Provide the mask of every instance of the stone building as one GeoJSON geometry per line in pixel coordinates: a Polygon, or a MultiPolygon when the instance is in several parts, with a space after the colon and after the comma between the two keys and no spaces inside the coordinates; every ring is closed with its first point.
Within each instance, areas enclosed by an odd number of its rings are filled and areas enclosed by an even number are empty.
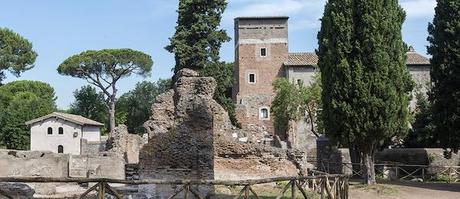
{"type": "Polygon", "coordinates": [[[33,151],[50,151],[56,153],[63,153],[67,154],[80,155],[82,151],[82,146],[94,143],[98,143],[101,141],[100,128],[104,126],[103,124],[78,115],[64,113],[54,112],[52,113],[32,120],[25,123],[30,127],[30,149],[33,151]]]}
{"type": "MultiPolygon", "coordinates": [[[[293,82],[311,83],[314,74],[316,70],[318,59],[314,52],[290,53],[288,49],[288,17],[282,16],[271,16],[267,17],[240,17],[235,19],[235,62],[234,75],[236,80],[233,87],[233,98],[236,105],[237,120],[241,123],[243,129],[255,132],[264,132],[265,135],[275,135],[273,123],[273,118],[271,117],[270,108],[275,95],[272,85],[273,81],[277,78],[283,77],[287,78],[293,82]]],[[[411,48],[407,54],[407,65],[416,83],[418,84],[422,91],[426,91],[426,86],[430,80],[429,72],[430,70],[430,60],[417,53],[411,48]]],[[[284,132],[276,133],[282,141],[287,141],[288,135],[284,132]]],[[[308,128],[296,128],[300,131],[308,131],[308,128]]],[[[309,134],[309,132],[297,132],[293,131],[297,134],[309,134]]],[[[292,136],[302,138],[312,136],[292,136]]],[[[411,106],[415,106],[415,101],[412,101],[411,106]]]]}

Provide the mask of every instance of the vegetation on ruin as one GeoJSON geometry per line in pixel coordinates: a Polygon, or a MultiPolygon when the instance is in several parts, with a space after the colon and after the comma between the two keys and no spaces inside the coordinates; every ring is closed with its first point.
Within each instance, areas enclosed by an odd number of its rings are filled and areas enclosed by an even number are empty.
{"type": "Polygon", "coordinates": [[[318,138],[321,133],[318,129],[317,125],[322,123],[316,118],[319,113],[318,108],[321,108],[321,84],[320,73],[316,72],[312,83],[304,82],[300,84],[291,82],[285,78],[276,79],[273,84],[276,95],[272,103],[272,107],[271,108],[274,119],[274,124],[277,132],[285,133],[289,127],[289,121],[298,121],[302,119],[307,121],[311,126],[312,131],[318,138]]]}
{"type": "Polygon", "coordinates": [[[232,98],[232,89],[234,82],[233,71],[234,73],[234,64],[232,63],[220,62],[216,62],[202,69],[200,75],[203,76],[207,76],[212,77],[216,80],[217,84],[216,90],[214,95],[214,99],[227,111],[232,124],[238,127],[241,127],[236,118],[235,105],[232,98]]]}
{"type": "Polygon", "coordinates": [[[59,74],[70,76],[87,80],[88,83],[100,89],[104,93],[105,99],[105,104],[109,114],[109,131],[112,132],[115,127],[116,100],[117,90],[117,82],[122,78],[135,74],[145,76],[149,75],[152,68],[153,62],[150,56],[142,52],[129,49],[106,49],[102,50],[89,50],[67,58],[64,62],[59,65],[58,70],[59,74]]]}
{"type": "Polygon", "coordinates": [[[137,83],[134,89],[122,95],[117,101],[116,105],[118,118],[122,117],[125,121],[118,120],[119,123],[123,123],[127,126],[130,133],[142,134],[146,132],[143,126],[144,122],[147,121],[151,114],[151,107],[155,100],[157,96],[167,91],[171,86],[171,79],[161,79],[155,82],[144,81],[137,83]]]}
{"type": "Polygon", "coordinates": [[[0,85],[5,76],[4,72],[7,71],[11,72],[13,75],[18,76],[23,72],[32,68],[38,54],[32,49],[32,43],[18,34],[9,29],[5,28],[0,28],[0,85]]]}
{"type": "Polygon", "coordinates": [[[164,48],[174,54],[176,63],[174,69],[175,73],[184,68],[188,68],[199,71],[200,75],[214,77],[218,84],[214,98],[229,114],[231,122],[236,126],[240,126],[236,118],[235,106],[232,100],[231,91],[234,82],[233,75],[233,63],[227,63],[220,61],[220,48],[224,42],[231,41],[225,30],[219,28],[222,17],[227,5],[225,0],[206,1],[198,0],[180,0],[179,4],[177,25],[175,34],[170,39],[170,44],[164,48]]]}
{"type": "Polygon", "coordinates": [[[24,80],[20,81],[11,82],[0,87],[0,114],[0,144],[10,149],[25,150],[29,149],[30,144],[30,134],[29,129],[25,124],[25,122],[45,115],[51,113],[56,110],[55,97],[54,89],[49,84],[37,81],[31,81],[24,80]]]}
{"type": "Polygon", "coordinates": [[[357,149],[363,159],[364,173],[363,178],[367,184],[375,184],[374,157],[375,151],[388,140],[396,136],[400,137],[407,133],[408,129],[409,109],[409,93],[413,88],[413,83],[406,65],[406,57],[407,47],[402,40],[401,30],[405,17],[405,13],[396,0],[389,1],[335,0],[329,0],[326,5],[321,28],[318,37],[319,47],[317,52],[319,59],[323,89],[322,96],[324,129],[327,136],[337,143],[347,147],[357,149]]]}
{"type": "Polygon", "coordinates": [[[225,30],[220,29],[219,25],[221,21],[222,15],[227,5],[225,0],[204,1],[202,0],[179,0],[178,17],[175,35],[170,38],[170,44],[164,48],[174,54],[176,63],[174,70],[174,73],[184,68],[190,68],[198,71],[211,65],[219,62],[220,58],[219,54],[222,43],[230,40],[225,30]]]}
{"type": "Polygon", "coordinates": [[[457,152],[460,148],[460,95],[459,91],[460,85],[460,1],[456,0],[438,0],[434,18],[433,23],[429,24],[428,30],[429,34],[428,40],[430,44],[428,48],[428,53],[432,55],[431,62],[432,66],[431,71],[431,78],[433,87],[430,96],[430,101],[432,102],[433,120],[437,137],[444,148],[449,148],[457,152]]]}

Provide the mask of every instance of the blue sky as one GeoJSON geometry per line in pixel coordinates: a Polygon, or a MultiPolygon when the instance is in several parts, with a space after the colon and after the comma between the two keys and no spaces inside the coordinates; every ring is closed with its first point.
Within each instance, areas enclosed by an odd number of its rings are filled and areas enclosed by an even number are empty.
{"type": "MultiPolygon", "coordinates": [[[[118,48],[130,48],[142,51],[151,55],[154,61],[154,66],[152,75],[144,80],[153,81],[172,76],[171,69],[174,65],[174,56],[163,49],[173,34],[176,23],[178,0],[80,0],[76,1],[68,0],[0,0],[0,27],[6,27],[12,29],[26,38],[34,44],[34,50],[39,54],[34,68],[24,73],[18,78],[9,74],[5,82],[25,79],[42,81],[51,84],[54,88],[58,97],[57,102],[59,108],[67,108],[73,100],[73,91],[87,84],[85,80],[59,75],[56,70],[59,64],[70,56],[91,49],[118,48]]],[[[322,16],[325,0],[228,0],[228,7],[224,15],[221,26],[233,37],[233,18],[239,16],[272,15],[284,15],[290,17],[289,44],[290,52],[313,51],[317,46],[316,35],[320,26],[319,18],[322,16]]],[[[415,47],[418,52],[426,54],[427,23],[431,21],[434,14],[435,0],[400,0],[400,3],[407,13],[407,17],[403,30],[403,36],[406,43],[415,47]]],[[[124,93],[134,88],[135,84],[145,78],[133,76],[122,80],[119,84],[119,93],[124,93]]],[[[233,41],[224,44],[221,53],[222,59],[226,61],[234,61],[233,41]]]]}

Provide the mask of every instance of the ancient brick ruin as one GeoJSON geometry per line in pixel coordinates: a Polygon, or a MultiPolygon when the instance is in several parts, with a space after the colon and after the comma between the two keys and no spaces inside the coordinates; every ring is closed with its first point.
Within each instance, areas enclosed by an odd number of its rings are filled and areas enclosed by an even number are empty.
{"type": "Polygon", "coordinates": [[[236,179],[269,177],[280,176],[295,176],[299,174],[304,174],[308,166],[305,159],[306,155],[299,151],[285,150],[257,143],[248,142],[244,143],[237,141],[253,134],[232,126],[227,113],[213,98],[216,82],[212,77],[200,77],[197,72],[185,68],[177,74],[178,79],[173,89],[159,96],[152,107],[152,116],[145,126],[149,134],[149,143],[144,146],[140,153],[140,163],[139,163],[141,178],[190,179],[236,179]]]}

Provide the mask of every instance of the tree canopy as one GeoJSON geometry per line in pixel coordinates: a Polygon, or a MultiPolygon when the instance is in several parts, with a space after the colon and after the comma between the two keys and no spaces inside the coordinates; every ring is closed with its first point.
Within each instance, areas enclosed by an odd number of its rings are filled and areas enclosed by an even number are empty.
{"type": "Polygon", "coordinates": [[[171,88],[171,79],[160,79],[159,81],[153,82],[144,81],[136,84],[136,87],[132,90],[122,95],[117,101],[117,112],[125,118],[123,122],[127,126],[130,133],[135,133],[142,134],[146,132],[143,126],[144,122],[147,121],[151,114],[151,106],[154,102],[157,96],[165,92],[171,88]]]}
{"type": "Polygon", "coordinates": [[[104,94],[96,91],[96,89],[89,85],[86,85],[74,91],[73,95],[74,95],[75,100],[70,106],[69,113],[79,115],[103,123],[107,123],[107,117],[108,115],[106,105],[104,98],[104,94]]]}
{"type": "Polygon", "coordinates": [[[234,71],[234,64],[232,63],[219,62],[215,62],[202,69],[200,75],[204,76],[213,77],[217,81],[217,85],[216,90],[214,95],[214,99],[228,112],[230,119],[233,125],[240,127],[241,126],[238,122],[236,118],[235,105],[232,99],[232,89],[234,81],[233,73],[234,71]]]}
{"type": "Polygon", "coordinates": [[[30,135],[28,127],[25,124],[25,122],[48,114],[56,110],[54,89],[49,85],[45,83],[36,81],[15,81],[0,87],[0,114],[0,145],[6,146],[8,148],[13,149],[24,150],[29,148],[30,135]]]}
{"type": "Polygon", "coordinates": [[[58,70],[59,74],[85,79],[89,83],[100,89],[104,93],[106,105],[109,113],[109,129],[111,133],[115,127],[115,106],[117,91],[117,82],[122,78],[135,74],[144,76],[149,75],[152,69],[153,62],[150,56],[144,53],[130,49],[105,49],[101,50],[89,50],[67,58],[63,63],[59,65],[58,70]]]}
{"type": "Polygon", "coordinates": [[[0,28],[0,84],[5,77],[4,70],[8,71],[17,76],[21,73],[34,67],[34,63],[38,54],[32,49],[32,45],[29,41],[18,34],[9,29],[5,28],[0,28]]]}
{"type": "Polygon", "coordinates": [[[219,28],[222,16],[227,4],[225,0],[215,0],[211,1],[203,0],[180,0],[179,2],[177,26],[174,36],[170,40],[170,44],[164,48],[174,54],[176,63],[174,70],[176,72],[184,68],[188,68],[196,70],[202,69],[214,62],[218,62],[220,58],[219,54],[222,43],[230,40],[226,33],[226,31],[219,28]]]}
{"type": "Polygon", "coordinates": [[[274,118],[274,124],[276,131],[282,134],[286,133],[289,127],[289,121],[298,121],[302,119],[309,121],[313,133],[317,136],[320,136],[315,124],[322,123],[317,120],[317,114],[318,110],[321,106],[321,86],[320,73],[316,73],[312,82],[303,82],[299,84],[292,82],[285,78],[276,79],[273,84],[274,90],[276,94],[271,107],[274,118]]]}
{"type": "Polygon", "coordinates": [[[323,107],[323,121],[326,135],[333,140],[353,149],[357,149],[361,154],[365,171],[363,176],[367,184],[375,183],[373,157],[377,149],[389,139],[395,136],[401,136],[407,133],[409,113],[409,94],[412,90],[414,84],[406,66],[406,56],[407,48],[402,40],[401,29],[406,15],[397,0],[385,1],[348,0],[329,0],[326,5],[318,38],[319,46],[317,53],[319,57],[318,67],[320,66],[323,89],[322,95],[323,107]]]}
{"type": "Polygon", "coordinates": [[[424,93],[418,91],[416,94],[417,105],[416,103],[416,108],[413,113],[415,121],[412,123],[412,127],[409,131],[408,135],[404,138],[404,147],[413,148],[433,148],[440,147],[434,132],[434,128],[431,109],[431,104],[428,100],[424,93]]]}
{"type": "Polygon", "coordinates": [[[430,44],[428,48],[428,53],[432,55],[431,62],[431,78],[433,86],[430,96],[430,101],[432,102],[433,120],[435,128],[435,133],[440,142],[441,146],[452,149],[457,152],[460,148],[460,1],[456,0],[438,0],[434,18],[433,23],[429,24],[428,30],[429,34],[428,40],[430,44]]]}

